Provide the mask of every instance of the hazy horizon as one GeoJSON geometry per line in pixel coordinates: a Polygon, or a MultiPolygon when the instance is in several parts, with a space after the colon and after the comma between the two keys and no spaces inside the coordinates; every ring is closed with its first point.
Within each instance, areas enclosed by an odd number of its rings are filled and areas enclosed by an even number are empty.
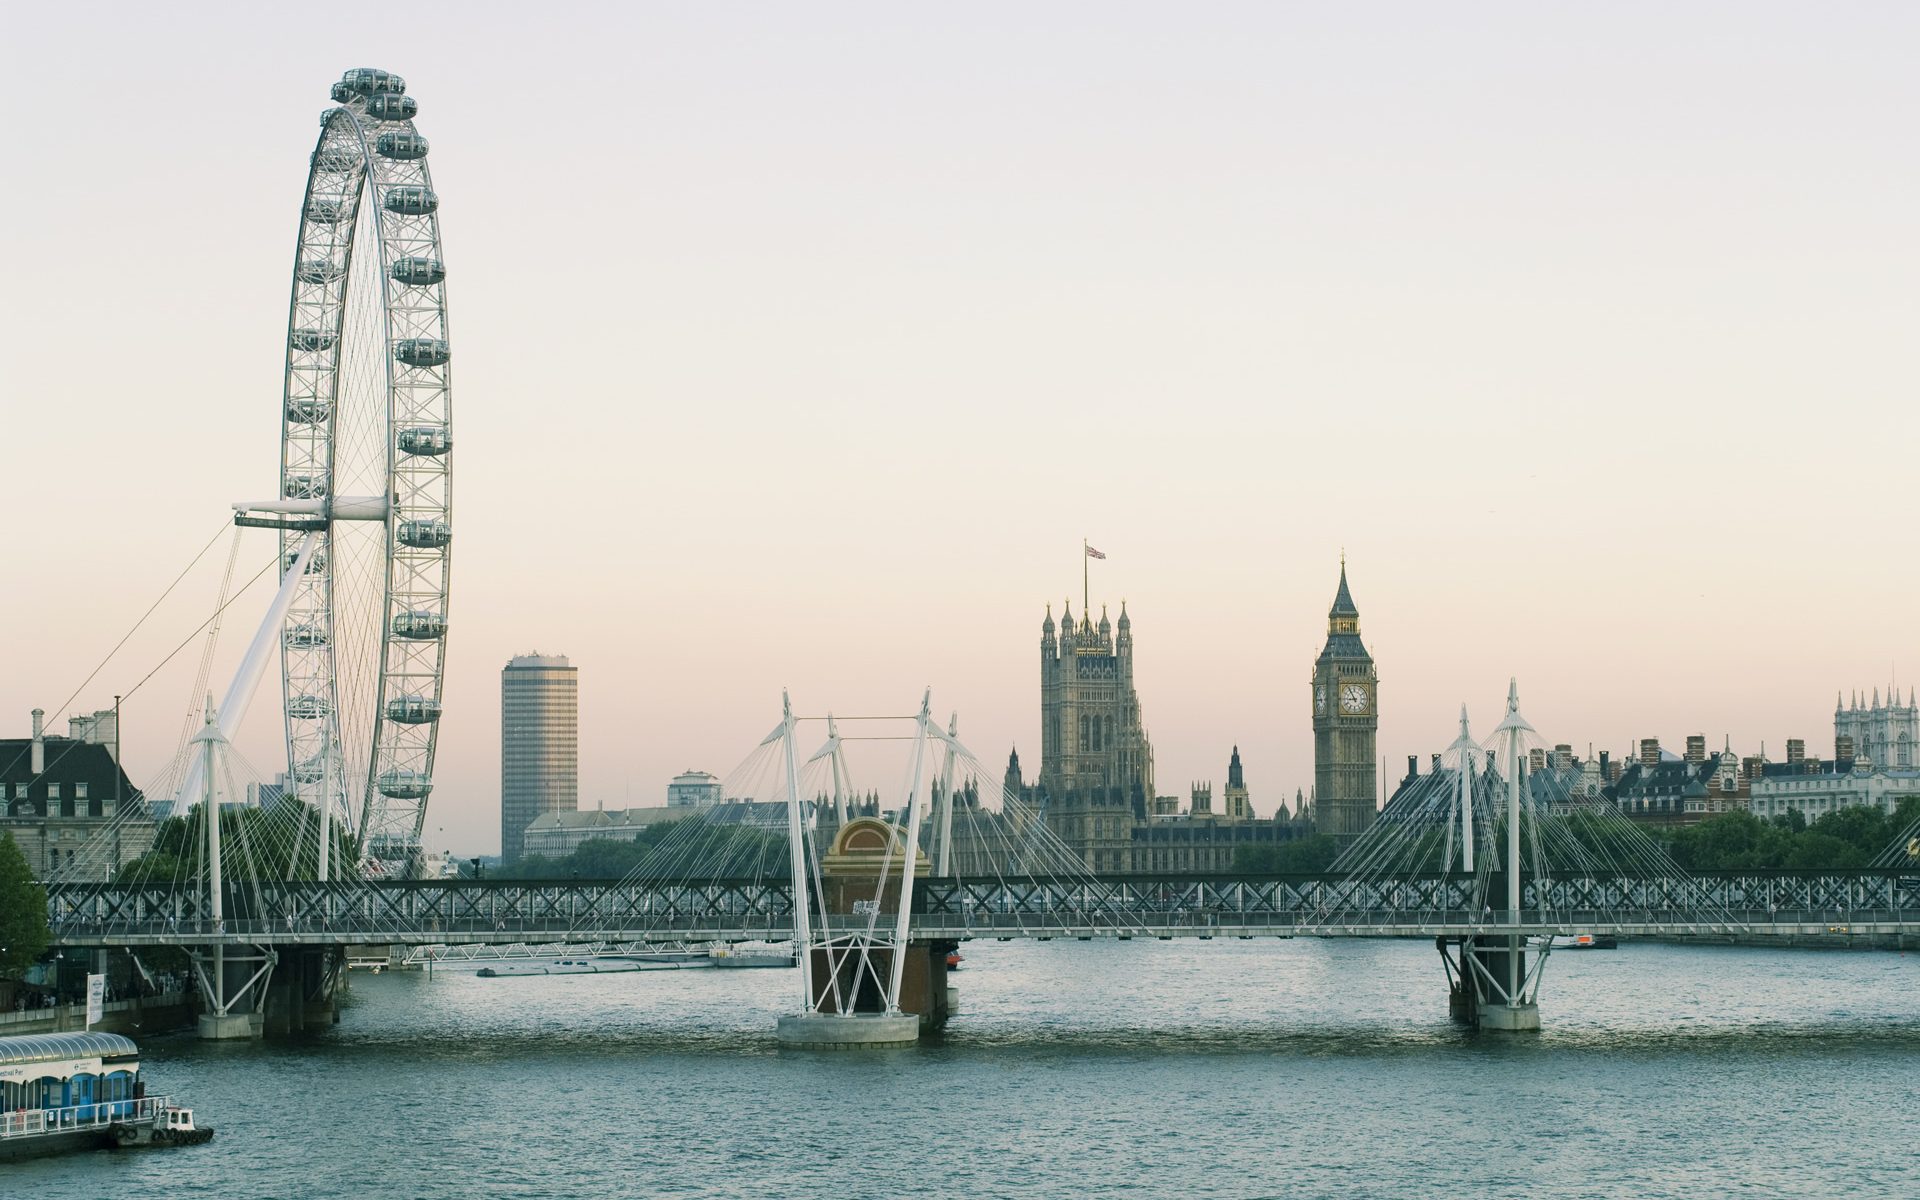
{"type": "MultiPolygon", "coordinates": [[[[1092,566],[1092,602],[1133,616],[1139,691],[1163,795],[1224,774],[1236,743],[1261,817],[1312,783],[1309,678],[1345,551],[1363,636],[1380,670],[1380,749],[1393,773],[1451,742],[1461,701],[1490,732],[1512,675],[1543,738],[1622,752],[1640,737],[1831,753],[1833,694],[1920,682],[1913,627],[1916,245],[1914,10],[1905,6],[1316,7],[984,4],[954,10],[418,5],[381,14],[378,40],[286,10],[234,5],[19,10],[0,58],[23,96],[53,97],[53,113],[17,126],[5,211],[6,547],[0,737],[113,703],[209,614],[228,550],[224,540],[91,684],[60,705],[243,499],[275,488],[288,281],[300,188],[329,86],[348,66],[381,65],[407,77],[442,199],[454,372],[454,556],[446,707],[427,842],[475,854],[499,841],[499,669],[516,653],[566,654],[580,670],[582,806],[660,803],[680,770],[728,772],[778,720],[782,687],[807,711],[911,711],[925,687],[984,761],[1039,767],[1037,645],[1046,604],[1080,603],[1082,538],[1109,555],[1092,566]]],[[[126,706],[126,758],[137,783],[166,767],[196,689],[193,646],[126,706]]],[[[237,742],[263,773],[285,768],[271,678],[237,742]]],[[[268,599],[264,583],[231,608],[211,678],[222,689],[268,599]]],[[[242,539],[236,581],[274,556],[270,533],[242,539]]]]}

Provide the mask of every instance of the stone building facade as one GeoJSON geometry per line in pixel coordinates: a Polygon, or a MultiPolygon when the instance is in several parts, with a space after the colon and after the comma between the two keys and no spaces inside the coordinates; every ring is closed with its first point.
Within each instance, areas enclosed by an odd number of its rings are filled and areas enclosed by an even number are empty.
{"type": "Polygon", "coordinates": [[[1903,706],[1898,688],[1890,688],[1884,705],[1877,687],[1868,698],[1856,692],[1847,706],[1837,696],[1834,723],[1836,745],[1843,739],[1851,739],[1854,757],[1864,760],[1872,766],[1904,771],[1920,767],[1920,697],[1910,691],[1903,706]]]}
{"type": "Polygon", "coordinates": [[[123,865],[151,849],[156,831],[140,790],[133,785],[118,761],[118,725],[112,709],[72,719],[67,738],[45,733],[42,710],[34,710],[31,738],[0,739],[0,829],[12,835],[37,879],[104,883],[123,865]]]}
{"type": "Polygon", "coordinates": [[[1228,780],[1217,808],[1211,783],[1194,783],[1187,812],[1180,811],[1178,797],[1156,795],[1153,752],[1134,683],[1135,645],[1131,619],[1123,603],[1117,623],[1110,623],[1105,611],[1097,625],[1084,610],[1076,625],[1069,606],[1057,628],[1049,608],[1042,626],[1041,655],[1042,758],[1038,778],[1029,785],[1021,776],[1017,751],[1011,756],[1003,785],[1011,794],[1024,798],[1052,832],[1095,873],[1230,871],[1239,848],[1301,837],[1309,827],[1279,803],[1273,820],[1257,819],[1236,746],[1228,766],[1228,780]]]}
{"type": "Polygon", "coordinates": [[[1134,685],[1134,648],[1131,620],[1123,603],[1116,626],[1104,613],[1096,626],[1084,609],[1077,626],[1068,605],[1057,634],[1050,608],[1043,623],[1041,646],[1041,714],[1042,758],[1038,785],[1047,796],[1046,823],[1096,871],[1129,869],[1132,825],[1147,818],[1154,790],[1153,752],[1134,685]]]}

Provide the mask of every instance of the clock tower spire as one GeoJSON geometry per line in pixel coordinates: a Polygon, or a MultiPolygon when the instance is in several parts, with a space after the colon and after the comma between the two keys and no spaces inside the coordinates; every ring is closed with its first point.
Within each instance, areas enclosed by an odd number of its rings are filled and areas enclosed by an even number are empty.
{"type": "Polygon", "coordinates": [[[1315,756],[1315,789],[1314,820],[1318,831],[1351,841],[1370,827],[1377,815],[1376,754],[1378,718],[1377,671],[1360,637],[1358,609],[1351,596],[1343,553],[1338,588],[1329,616],[1327,641],[1314,665],[1311,684],[1315,756]]]}

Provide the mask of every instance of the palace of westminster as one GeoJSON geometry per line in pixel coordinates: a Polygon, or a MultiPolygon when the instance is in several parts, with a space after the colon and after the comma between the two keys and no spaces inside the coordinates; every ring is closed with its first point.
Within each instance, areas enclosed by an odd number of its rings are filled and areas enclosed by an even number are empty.
{"type": "Polygon", "coordinates": [[[1040,773],[1031,783],[1023,777],[1017,749],[1010,758],[1003,786],[1042,814],[1049,828],[1093,870],[1105,872],[1229,871],[1240,848],[1272,845],[1320,831],[1347,840],[1364,832],[1377,815],[1377,674],[1360,634],[1343,562],[1324,647],[1313,666],[1310,689],[1316,758],[1313,797],[1297,794],[1291,811],[1283,800],[1269,819],[1254,816],[1237,746],[1231,754],[1225,788],[1216,801],[1210,782],[1193,785],[1185,812],[1175,795],[1161,795],[1155,787],[1153,752],[1134,682],[1134,637],[1124,602],[1116,624],[1103,613],[1096,624],[1084,607],[1077,624],[1069,605],[1057,627],[1049,607],[1040,642],[1042,739],[1040,773]]]}

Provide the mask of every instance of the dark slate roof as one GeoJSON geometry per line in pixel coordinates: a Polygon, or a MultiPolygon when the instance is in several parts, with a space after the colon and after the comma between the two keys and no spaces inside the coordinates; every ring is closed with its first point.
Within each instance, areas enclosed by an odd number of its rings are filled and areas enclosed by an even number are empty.
{"type": "Polygon", "coordinates": [[[1358,633],[1330,633],[1318,661],[1341,660],[1371,660],[1358,633]]]}
{"type": "Polygon", "coordinates": [[[1358,617],[1358,612],[1350,593],[1343,559],[1337,594],[1329,613],[1329,617],[1344,616],[1358,617]]]}
{"type": "Polygon", "coordinates": [[[1651,766],[1635,761],[1626,768],[1619,781],[1607,790],[1615,800],[1662,796],[1697,795],[1706,793],[1708,781],[1719,772],[1721,754],[1716,752],[1697,764],[1680,759],[1665,759],[1651,766]]]}
{"type": "Polygon", "coordinates": [[[1801,777],[1811,775],[1851,774],[1856,760],[1851,758],[1829,760],[1811,758],[1795,762],[1770,762],[1761,765],[1762,779],[1801,777]]]}
{"type": "Polygon", "coordinates": [[[121,798],[130,802],[139,799],[140,792],[114,761],[109,746],[68,738],[50,736],[44,739],[45,771],[37,776],[32,772],[31,738],[0,739],[0,784],[7,784],[7,797],[11,801],[16,784],[29,784],[29,799],[44,802],[47,784],[61,784],[64,797],[73,797],[72,784],[87,783],[91,799],[110,800],[115,796],[117,782],[121,798]]]}

